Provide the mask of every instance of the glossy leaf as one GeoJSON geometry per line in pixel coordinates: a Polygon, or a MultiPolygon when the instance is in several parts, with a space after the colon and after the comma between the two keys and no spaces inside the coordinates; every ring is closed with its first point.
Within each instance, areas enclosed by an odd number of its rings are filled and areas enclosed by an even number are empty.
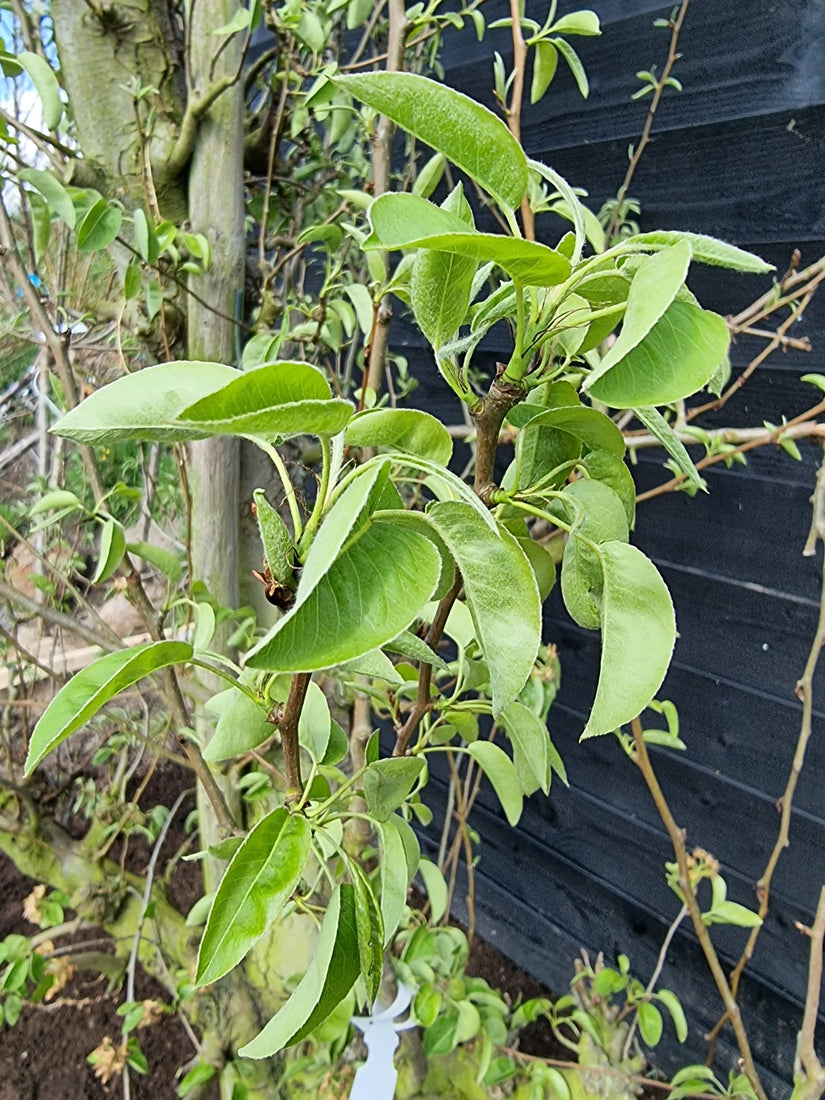
{"type": "Polygon", "coordinates": [[[195,980],[196,985],[205,985],[217,980],[238,964],[272,924],[300,881],[310,851],[310,830],[307,820],[300,814],[291,814],[284,808],[277,808],[254,826],[233,857],[217,889],[200,945],[195,980]]]}
{"type": "Polygon", "coordinates": [[[373,762],[366,770],[362,780],[364,795],[370,814],[379,821],[386,822],[390,817],[403,803],[421,776],[425,761],[419,757],[393,757],[373,762]]]}
{"type": "Polygon", "coordinates": [[[78,406],[63,416],[51,430],[54,434],[72,439],[78,443],[92,445],[138,439],[172,442],[207,437],[208,433],[182,427],[174,422],[178,414],[195,400],[224,386],[239,375],[238,371],[228,366],[212,362],[178,361],[150,367],[122,377],[95,392],[78,406]]]}
{"type": "Polygon", "coordinates": [[[364,243],[364,248],[400,249],[421,247],[459,255],[477,262],[494,262],[522,285],[549,286],[563,282],[570,274],[570,262],[559,252],[536,242],[501,235],[476,232],[460,218],[412,194],[396,193],[382,195],[372,203],[369,212],[373,233],[364,243]]]}
{"type": "Polygon", "coordinates": [[[591,384],[585,383],[592,398],[616,408],[624,408],[665,404],[690,396],[704,386],[713,375],[727,352],[729,341],[728,327],[723,317],[677,299],[639,344],[605,374],[591,384]]]}
{"type": "Polygon", "coordinates": [[[515,827],[521,815],[523,802],[522,791],[513,763],[504,751],[492,742],[479,740],[468,746],[467,751],[478,764],[490,782],[504,810],[509,824],[515,827]]]}
{"type": "Polygon", "coordinates": [[[501,206],[513,210],[518,207],[527,190],[527,172],[525,154],[500,118],[467,96],[425,77],[403,72],[376,72],[335,78],[336,82],[352,95],[387,117],[404,130],[445,156],[489,193],[501,206]]]}
{"type": "Polygon", "coordinates": [[[663,1028],[663,1022],[661,1014],[656,1006],[649,1002],[641,1002],[638,1006],[638,1024],[641,1037],[648,1046],[655,1047],[661,1039],[663,1028]]]}
{"type": "Polygon", "coordinates": [[[771,272],[775,268],[754,254],[707,235],[676,231],[659,230],[630,237],[632,243],[646,246],[658,246],[668,247],[680,241],[686,241],[690,246],[694,260],[705,264],[724,267],[747,273],[759,274],[771,272]]]}
{"type": "Polygon", "coordinates": [[[256,747],[274,735],[274,727],[267,719],[266,709],[237,688],[229,688],[210,699],[207,709],[218,714],[218,720],[214,731],[202,752],[203,758],[209,762],[218,762],[233,758],[256,747]]]}
{"type": "Polygon", "coordinates": [[[427,513],[452,554],[464,579],[466,597],[490,674],[493,715],[497,715],[516,697],[531,673],[540,642],[541,626],[541,608],[535,576],[529,562],[513,536],[503,528],[492,530],[471,506],[461,501],[432,504],[427,513]]]}
{"type": "Polygon", "coordinates": [[[531,104],[535,104],[541,100],[554,77],[558,67],[558,51],[552,43],[546,40],[539,40],[534,44],[533,61],[533,73],[531,85],[530,100],[531,104]]]}
{"type": "Polygon", "coordinates": [[[453,443],[448,431],[435,417],[423,411],[412,409],[381,408],[358,413],[346,426],[345,439],[347,446],[366,447],[382,447],[427,458],[444,465],[448,464],[452,455],[453,443]]]}
{"type": "Polygon", "coordinates": [[[34,85],[42,104],[44,127],[50,131],[56,129],[62,117],[63,109],[58,81],[55,73],[46,60],[36,53],[26,51],[16,55],[16,60],[26,72],[34,85]]]}
{"type": "Polygon", "coordinates": [[[586,738],[611,732],[640,714],[657,692],[667,672],[676,637],[675,614],[667,587],[653,564],[638,549],[623,542],[606,542],[597,548],[603,574],[601,609],[602,648],[599,681],[593,707],[582,737],[586,738]]]}
{"type": "Polygon", "coordinates": [[[528,797],[540,788],[546,796],[549,792],[552,775],[548,746],[549,742],[546,728],[538,716],[522,703],[514,700],[500,715],[500,720],[513,748],[513,763],[523,794],[528,797]]]}
{"type": "Polygon", "coordinates": [[[115,239],[119,231],[122,220],[122,212],[119,208],[112,206],[104,199],[100,198],[85,214],[77,227],[77,249],[82,252],[91,252],[100,251],[108,247],[115,239]]]}
{"type": "Polygon", "coordinates": [[[47,202],[51,212],[62,219],[70,229],[74,228],[76,221],[76,213],[75,208],[68,193],[62,184],[49,172],[33,168],[23,168],[18,173],[18,177],[33,186],[47,202]]]}
{"type": "Polygon", "coordinates": [[[688,1034],[688,1026],[686,1017],[680,1001],[676,995],[670,990],[660,989],[656,995],[659,1001],[664,1004],[671,1016],[678,1041],[681,1043],[685,1042],[688,1034]]]}
{"type": "Polygon", "coordinates": [[[380,904],[384,931],[384,946],[388,945],[397,930],[406,901],[409,881],[404,843],[397,823],[402,820],[392,813],[385,821],[379,822],[377,830],[380,838],[381,852],[380,868],[381,890],[380,904]]]}
{"type": "Polygon", "coordinates": [[[254,1039],[239,1050],[240,1056],[256,1059],[268,1057],[304,1038],[326,1019],[352,988],[360,972],[353,886],[346,883],[335,888],[322,923],[314,956],[303,978],[286,1003],[254,1039]]]}
{"type": "Polygon", "coordinates": [[[705,490],[706,486],[686,448],[670,424],[657,408],[640,406],[634,410],[636,416],[648,430],[662,445],[674,460],[679,468],[697,488],[705,490]]]}
{"type": "Polygon", "coordinates": [[[586,380],[585,389],[589,388],[634,349],[638,346],[664,314],[674,300],[686,277],[691,258],[690,246],[684,240],[643,259],[632,278],[621,330],[615,342],[602,358],[599,365],[586,380]]]}
{"type": "Polygon", "coordinates": [[[625,453],[625,443],[621,432],[611,419],[594,408],[582,405],[546,408],[528,403],[521,403],[511,410],[506,419],[516,427],[535,429],[541,427],[551,427],[565,431],[579,439],[589,449],[602,449],[620,457],[625,453]]]}
{"type": "Polygon", "coordinates": [[[100,546],[97,566],[91,583],[95,584],[105,582],[114,574],[123,559],[126,549],[126,541],[123,526],[111,518],[106,518],[102,524],[100,546]]]}
{"type": "Polygon", "coordinates": [[[354,890],[356,923],[360,970],[365,986],[368,1005],[370,1009],[378,994],[381,981],[383,961],[384,931],[382,916],[371,885],[357,863],[350,863],[349,868],[354,890]]]}
{"type": "Polygon", "coordinates": [[[419,533],[389,524],[371,521],[360,529],[304,599],[299,585],[297,602],[246,657],[248,667],[307,673],[345,663],[389,642],[413,621],[436,588],[441,572],[441,558],[434,544],[419,533]]]}
{"type": "Polygon", "coordinates": [[[177,420],[184,425],[209,434],[251,435],[269,439],[304,434],[327,436],[338,434],[352,415],[353,407],[349,402],[331,398],[329,386],[322,373],[308,363],[285,361],[258,368],[240,375],[223,388],[207,395],[184,409],[177,420]]]}
{"type": "Polygon", "coordinates": [[[553,24],[552,29],[554,33],[565,34],[571,34],[583,36],[596,36],[601,34],[599,18],[595,12],[586,9],[582,9],[567,14],[561,17],[553,24]]]}
{"type": "Polygon", "coordinates": [[[151,673],[191,658],[193,651],[189,643],[174,641],[158,641],[108,654],[94,661],[65,684],[51,701],[32,733],[24,774],[29,775],[44,757],[97,713],[110,699],[151,673]]]}

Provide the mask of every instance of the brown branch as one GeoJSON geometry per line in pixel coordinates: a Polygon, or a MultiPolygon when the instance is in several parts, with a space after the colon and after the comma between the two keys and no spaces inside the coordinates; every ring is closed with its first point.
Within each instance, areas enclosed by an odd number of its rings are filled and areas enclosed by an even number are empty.
{"type": "Polygon", "coordinates": [[[287,783],[285,801],[288,806],[300,801],[303,790],[300,761],[300,751],[298,739],[298,729],[301,712],[311,678],[310,673],[297,673],[293,677],[286,703],[275,708],[269,717],[269,721],[278,729],[281,739],[287,783]]]}
{"type": "Polygon", "coordinates": [[[678,882],[684,903],[687,907],[700,945],[735,1034],[745,1073],[760,1100],[768,1100],[756,1069],[740,1010],[726,977],[708,930],[702,919],[702,914],[691,883],[684,832],[677,824],[651,763],[644,737],[641,722],[637,716],[632,723],[632,727],[635,750],[634,760],[641,772],[662,821],[669,835],[680,873],[678,882]]]}
{"type": "MultiPolygon", "coordinates": [[[[419,680],[417,698],[403,726],[397,732],[397,738],[393,752],[393,756],[402,756],[406,754],[413,735],[424,716],[431,709],[430,692],[432,673],[432,665],[425,662],[419,662],[419,680]]],[[[425,639],[431,649],[436,649],[442,637],[450,611],[458,596],[463,582],[458,569],[456,569],[453,586],[442,599],[439,604],[425,639]]]]}
{"type": "MultiPolygon", "coordinates": [[[[756,885],[756,892],[759,903],[759,916],[764,919],[768,912],[772,880],[781,855],[789,845],[791,814],[796,789],[804,764],[807,746],[812,733],[813,679],[825,639],[825,557],[823,561],[818,625],[810,647],[804,671],[796,686],[796,694],[802,701],[802,718],[792,765],[784,791],[777,804],[781,809],[780,827],[773,848],[763,872],[756,885]]],[[[736,997],[742,974],[752,957],[762,926],[757,926],[751,929],[744,949],[729,978],[732,994],[736,997]]],[[[825,456],[817,477],[818,488],[815,492],[814,516],[818,512],[816,494],[822,492],[822,479],[825,474],[825,456]]],[[[709,1035],[709,1041],[712,1045],[727,1019],[726,1013],[719,1019],[709,1035]]],[[[821,538],[825,531],[819,533],[821,538]]]]}
{"type": "MultiPolygon", "coordinates": [[[[502,382],[498,375],[491,383],[487,394],[470,411],[476,431],[476,463],[474,485],[475,492],[482,500],[486,500],[486,494],[497,487],[494,482],[494,470],[496,453],[503,422],[508,412],[526,396],[526,390],[521,382],[514,383],[502,382]]],[[[496,364],[500,375],[504,369],[504,364],[496,364]]]]}
{"type": "MultiPolygon", "coordinates": [[[[506,109],[506,119],[508,127],[514,138],[521,144],[521,117],[527,60],[527,46],[522,33],[520,7],[519,0],[510,0],[511,28],[514,55],[513,64],[513,81],[510,102],[506,109]]],[[[534,215],[529,202],[529,198],[525,195],[521,204],[522,225],[525,239],[535,241],[535,230],[534,215]]]]}
{"type": "Polygon", "coordinates": [[[821,889],[813,926],[809,928],[797,925],[799,930],[811,938],[807,990],[803,1022],[798,1037],[794,1071],[795,1086],[792,1100],[819,1100],[825,1090],[825,1071],[815,1051],[814,1040],[819,1006],[823,967],[823,941],[825,937],[825,885],[821,889]]]}
{"type": "Polygon", "coordinates": [[[617,195],[616,204],[605,232],[605,237],[608,247],[618,225],[621,206],[628,193],[630,185],[637,170],[643,154],[649,142],[652,127],[664,89],[673,67],[679,56],[677,49],[678,40],[689,4],[689,0],[682,0],[678,15],[671,25],[671,37],[668,55],[662,75],[655,87],[649,109],[639,141],[633,152],[625,177],[617,195]]]}

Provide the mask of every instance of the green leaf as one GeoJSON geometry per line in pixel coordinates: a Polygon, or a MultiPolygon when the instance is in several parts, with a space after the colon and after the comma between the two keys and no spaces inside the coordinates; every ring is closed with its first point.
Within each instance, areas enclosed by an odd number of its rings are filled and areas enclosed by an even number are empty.
{"type": "Polygon", "coordinates": [[[762,924],[762,920],[757,913],[737,903],[724,900],[714,904],[710,911],[702,915],[703,922],[707,925],[718,923],[744,927],[757,927],[762,924]]]}
{"type": "Polygon", "coordinates": [[[42,104],[44,125],[47,130],[51,131],[56,129],[62,117],[63,109],[57,77],[48,63],[40,55],[26,51],[16,55],[16,60],[26,72],[34,85],[42,104]]]}
{"type": "Polygon", "coordinates": [[[663,1022],[661,1014],[656,1006],[649,1002],[641,1002],[638,1006],[638,1024],[641,1037],[648,1046],[655,1047],[660,1041],[663,1029],[663,1022]]]}
{"type": "Polygon", "coordinates": [[[195,981],[198,987],[216,981],[239,963],[275,920],[300,881],[310,849],[310,827],[301,814],[292,815],[284,808],[278,808],[267,815],[252,829],[233,857],[219,885],[212,904],[199,949],[195,981]]]}
{"type": "Polygon", "coordinates": [[[371,886],[359,864],[350,862],[349,869],[354,889],[357,936],[361,976],[364,980],[368,1005],[370,1009],[379,992],[381,980],[383,963],[384,930],[381,912],[371,886]]]}
{"type": "Polygon", "coordinates": [[[470,304],[473,279],[477,268],[477,260],[459,253],[422,249],[415,255],[410,286],[410,299],[417,324],[434,349],[439,350],[455,336],[464,320],[470,304]]]}
{"type": "Polygon", "coordinates": [[[124,275],[124,298],[129,301],[137,297],[140,292],[142,284],[142,274],[138,263],[132,262],[126,268],[124,275]]]}
{"type": "Polygon", "coordinates": [[[604,542],[597,550],[603,572],[603,588],[601,606],[602,653],[598,686],[592,710],[582,739],[611,732],[640,714],[657,692],[667,671],[676,637],[675,617],[669,592],[657,569],[638,549],[622,542],[604,542]]]}
{"type": "Polygon", "coordinates": [[[434,153],[418,171],[411,192],[427,200],[440,182],[443,175],[446,162],[444,155],[440,153],[434,153]]]}
{"type": "Polygon", "coordinates": [[[331,719],[329,705],[322,689],[316,682],[310,681],[299,719],[298,737],[300,745],[305,748],[314,762],[320,763],[325,757],[331,734],[331,719]]]}
{"type": "Polygon", "coordinates": [[[216,36],[229,36],[247,29],[250,25],[252,20],[252,14],[249,9],[241,7],[236,10],[231,20],[225,24],[212,31],[212,34],[216,36]]]}
{"type": "Polygon", "coordinates": [[[585,383],[586,390],[636,348],[661,318],[674,300],[686,277],[691,258],[691,248],[684,240],[642,260],[632,279],[620,334],[613,345],[602,358],[598,367],[592,371],[585,383]]]}
{"type": "Polygon", "coordinates": [[[543,97],[554,77],[558,67],[558,51],[552,43],[546,40],[539,40],[534,44],[533,65],[533,72],[530,97],[531,105],[539,102],[543,97]]]}
{"type": "Polygon", "coordinates": [[[124,531],[122,525],[110,518],[106,518],[102,524],[100,548],[97,567],[90,583],[95,584],[104,582],[112,576],[119,566],[126,551],[126,543],[124,531]]]}
{"type": "Polygon", "coordinates": [[[537,715],[522,703],[515,701],[503,710],[499,719],[513,748],[513,763],[523,794],[528,797],[540,788],[546,796],[549,792],[552,776],[547,729],[537,715]]]}
{"type": "Polygon", "coordinates": [[[379,248],[390,250],[422,247],[448,253],[455,253],[477,262],[494,262],[522,285],[551,286],[562,282],[570,275],[570,265],[566,257],[542,244],[518,238],[477,232],[458,216],[412,194],[394,193],[381,195],[370,205],[369,216],[373,232],[363,244],[364,249],[379,248]]]}
{"type": "Polygon", "coordinates": [[[614,454],[604,450],[597,449],[587,453],[580,459],[580,463],[588,473],[591,479],[605,484],[619,497],[625,509],[629,529],[632,530],[635,524],[636,496],[636,489],[632,474],[623,460],[614,454]]]}
{"type": "Polygon", "coordinates": [[[527,190],[527,170],[524,152],[502,120],[481,105],[461,93],[422,76],[401,72],[376,72],[335,78],[336,82],[355,97],[382,114],[433,149],[443,154],[489,193],[502,207],[513,210],[519,206],[527,190]]]}
{"type": "Polygon", "coordinates": [[[705,490],[706,486],[687,450],[672,427],[659,410],[653,407],[647,407],[641,406],[634,410],[636,416],[651,434],[655,436],[677,464],[679,468],[697,488],[705,490]]]}
{"type": "Polygon", "coordinates": [[[267,721],[266,709],[237,688],[229,688],[212,698],[207,706],[210,711],[217,712],[219,716],[214,732],[202,752],[203,758],[209,762],[218,762],[233,758],[257,746],[272,736],[274,732],[274,726],[267,721]]]}
{"type": "Polygon", "coordinates": [[[345,883],[335,888],[323,920],[313,960],[301,981],[287,1002],[254,1039],[239,1050],[240,1056],[258,1059],[268,1057],[301,1040],[323,1022],[350,991],[360,972],[353,886],[345,883]]]}
{"type": "Polygon", "coordinates": [[[178,416],[178,422],[185,426],[211,435],[224,434],[260,436],[269,440],[303,434],[331,436],[339,433],[352,415],[353,407],[349,402],[331,398],[329,385],[320,370],[304,362],[284,361],[257,368],[235,378],[220,390],[213,391],[184,409],[178,416]]]}
{"type": "Polygon", "coordinates": [[[479,740],[467,746],[467,751],[479,765],[495,790],[510,825],[515,827],[521,815],[523,802],[522,791],[513,763],[504,751],[492,742],[479,740]]]}
{"type": "Polygon", "coordinates": [[[51,237],[51,219],[48,205],[37,192],[27,192],[27,196],[31,215],[33,234],[33,240],[35,260],[38,264],[46,251],[51,237]]]}
{"type": "Polygon", "coordinates": [[[266,561],[275,580],[284,583],[292,580],[293,570],[294,550],[290,533],[280,515],[267,500],[264,489],[257,488],[253,492],[253,500],[255,504],[256,519],[266,561]]]}
{"type": "Polygon", "coordinates": [[[51,430],[55,434],[88,445],[143,439],[171,442],[207,437],[209,433],[185,428],[173,422],[178,414],[195,400],[220,388],[241,373],[231,367],[211,362],[179,361],[146,368],[122,377],[97,391],[63,417],[51,430]]]}
{"type": "Polygon", "coordinates": [[[601,449],[621,458],[625,451],[625,443],[621,432],[609,417],[594,408],[582,405],[549,408],[528,403],[522,403],[515,406],[508,415],[507,420],[515,426],[524,429],[528,428],[551,427],[567,432],[583,442],[588,449],[601,449]]]}
{"type": "Polygon", "coordinates": [[[29,512],[29,516],[33,517],[44,512],[69,509],[78,510],[82,508],[82,503],[75,493],[68,490],[51,490],[43,495],[32,507],[29,512]]]}
{"type": "Polygon", "coordinates": [[[49,172],[33,168],[23,168],[18,173],[18,177],[33,186],[47,202],[51,212],[62,219],[70,229],[74,228],[76,220],[76,211],[69,195],[64,186],[49,172]]]}
{"type": "Polygon", "coordinates": [[[32,733],[24,774],[29,775],[44,757],[91,718],[113,697],[151,673],[191,658],[193,651],[189,643],[174,641],[158,641],[105,655],[92,663],[66,683],[51,701],[32,733]]]}
{"type": "Polygon", "coordinates": [[[419,863],[418,872],[424,884],[430,904],[430,919],[432,924],[439,924],[447,911],[448,897],[448,888],[443,874],[436,864],[423,856],[419,863]]]}
{"type": "Polygon", "coordinates": [[[144,211],[139,207],[134,210],[132,215],[134,234],[135,247],[141,257],[145,262],[153,264],[157,259],[159,254],[159,244],[154,229],[150,226],[144,211]]]}
{"type": "Polygon", "coordinates": [[[723,317],[677,299],[635,348],[592,384],[584,383],[592,398],[616,408],[660,405],[679,400],[695,393],[709,381],[727,352],[730,332],[723,317]]]}
{"type": "Polygon", "coordinates": [[[552,42],[564,58],[575,80],[581,96],[586,99],[589,94],[589,85],[585,70],[578,55],[572,46],[562,38],[553,38],[552,42]]]}
{"type": "Polygon", "coordinates": [[[598,14],[590,10],[579,10],[563,16],[552,25],[552,32],[562,34],[571,34],[583,36],[597,36],[601,34],[598,14]]]}
{"type": "Polygon", "coordinates": [[[447,465],[452,457],[453,443],[448,431],[435,417],[423,411],[412,409],[379,408],[362,412],[353,417],[346,426],[345,439],[347,446],[366,447],[380,447],[428,458],[437,463],[447,465]]]}
{"type": "Polygon", "coordinates": [[[601,604],[603,588],[602,564],[597,551],[590,544],[599,544],[614,540],[626,542],[629,536],[626,514],[621,500],[608,486],[600,482],[582,479],[567,486],[562,497],[579,505],[580,509],[573,512],[576,525],[565,546],[561,574],[561,589],[566,608],[575,622],[587,629],[598,629],[601,622],[601,604]],[[578,519],[579,510],[584,514],[578,519]]]}
{"type": "Polygon", "coordinates": [[[493,713],[496,717],[518,694],[532,671],[541,636],[541,608],[535,576],[528,560],[513,536],[502,527],[493,531],[472,506],[460,501],[443,501],[432,504],[427,513],[455,559],[464,580],[466,597],[490,674],[493,713]]]}
{"type": "Polygon", "coordinates": [[[399,821],[406,827],[406,821],[391,813],[386,820],[378,823],[377,830],[379,835],[381,848],[380,873],[381,885],[381,910],[384,932],[384,946],[388,945],[394,936],[399,924],[407,898],[407,889],[410,881],[404,843],[400,830],[399,821]]]}
{"type": "Polygon", "coordinates": [[[449,668],[445,661],[434,652],[423,639],[409,631],[402,631],[398,636],[384,646],[385,650],[406,656],[416,661],[432,664],[436,668],[446,672],[449,668]]]}
{"type": "Polygon", "coordinates": [[[774,266],[767,263],[756,255],[709,236],[686,232],[657,230],[629,238],[633,243],[648,247],[668,247],[680,241],[685,241],[690,245],[694,260],[705,264],[724,267],[747,273],[759,274],[774,271],[774,266]]]}
{"type": "Polygon", "coordinates": [[[390,817],[403,803],[420,777],[425,763],[420,757],[394,757],[376,761],[368,766],[364,774],[362,782],[365,800],[370,814],[380,822],[387,822],[390,817]]]}
{"type": "Polygon", "coordinates": [[[305,576],[301,579],[295,604],[245,658],[248,667],[297,672],[321,670],[350,661],[392,640],[413,621],[436,588],[441,572],[441,557],[432,542],[415,531],[371,520],[363,525],[308,594],[304,595],[305,576]]]}
{"type": "Polygon", "coordinates": [[[678,1040],[681,1044],[686,1040],[688,1033],[688,1026],[684,1011],[678,997],[671,990],[661,989],[656,994],[657,998],[664,1004],[671,1016],[678,1040]]]}
{"type": "MultiPolygon", "coordinates": [[[[177,1094],[179,1098],[184,1098],[190,1094],[196,1088],[205,1084],[214,1078],[217,1072],[216,1066],[200,1063],[187,1072],[178,1086],[177,1094]]],[[[143,1011],[143,1006],[141,1005],[141,1014],[143,1011]]]]}
{"type": "Polygon", "coordinates": [[[122,219],[122,212],[119,208],[111,206],[101,197],[86,213],[77,228],[77,247],[80,252],[93,252],[103,250],[113,242],[119,231],[122,219]]]}
{"type": "Polygon", "coordinates": [[[148,543],[139,541],[127,543],[126,548],[129,553],[141,558],[157,568],[172,584],[178,584],[182,574],[182,566],[177,556],[172,552],[148,543]]]}

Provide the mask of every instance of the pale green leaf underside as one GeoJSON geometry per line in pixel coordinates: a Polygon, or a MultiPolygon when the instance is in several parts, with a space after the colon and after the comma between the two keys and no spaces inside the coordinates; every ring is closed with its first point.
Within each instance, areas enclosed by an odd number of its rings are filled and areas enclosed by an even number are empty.
{"type": "Polygon", "coordinates": [[[639,344],[605,374],[586,386],[592,398],[615,408],[662,405],[688,397],[702,388],[713,375],[727,351],[729,340],[728,327],[723,317],[676,299],[639,344]]]}
{"type": "Polygon", "coordinates": [[[658,440],[693,484],[700,488],[704,488],[704,483],[697,469],[686,448],[671,425],[655,407],[648,407],[640,406],[634,410],[637,417],[658,440]]]}
{"type": "Polygon", "coordinates": [[[104,655],[74,676],[53,698],[32,732],[24,774],[29,775],[45,756],[64,740],[80,728],[116,695],[151,673],[191,658],[193,651],[189,643],[174,641],[158,641],[104,655]]]}
{"type": "Polygon", "coordinates": [[[508,415],[508,421],[516,427],[525,428],[553,427],[571,434],[582,441],[590,449],[601,449],[620,457],[624,456],[625,444],[621,431],[610,419],[598,410],[581,405],[546,408],[542,406],[523,403],[514,407],[508,415]]]}
{"type": "Polygon", "coordinates": [[[209,432],[177,425],[173,422],[179,414],[196,400],[221,388],[239,376],[240,372],[229,366],[211,362],[177,361],[147,368],[121,378],[97,391],[60,419],[51,431],[55,434],[89,445],[139,439],[173,442],[208,437],[209,432]]]}
{"type": "Polygon", "coordinates": [[[644,245],[659,246],[667,246],[683,240],[690,244],[694,260],[705,264],[724,267],[747,273],[760,274],[774,270],[773,265],[767,263],[756,255],[709,236],[687,232],[659,230],[634,236],[632,240],[644,245]]]}
{"type": "Polygon", "coordinates": [[[691,258],[690,246],[683,240],[644,259],[632,279],[620,333],[615,342],[604,356],[598,368],[592,372],[587,381],[587,388],[593,385],[597,379],[608,371],[638,345],[664,313],[685,281],[691,258]]]}
{"type": "Polygon", "coordinates": [[[549,792],[552,774],[547,730],[537,715],[522,703],[516,700],[509,705],[501,714],[501,721],[513,747],[514,757],[514,765],[523,793],[528,796],[540,788],[546,796],[549,792]]]}
{"type": "Polygon", "coordinates": [[[301,814],[290,815],[286,809],[278,808],[262,819],[250,832],[234,855],[215,894],[200,946],[195,980],[197,985],[205,985],[217,980],[239,963],[270,926],[299,883],[309,853],[311,829],[301,814]]]}
{"type": "Polygon", "coordinates": [[[26,51],[17,55],[16,60],[30,77],[40,98],[43,112],[43,124],[47,130],[54,130],[58,125],[62,116],[63,108],[57,76],[46,60],[36,53],[26,51]]]}
{"type": "Polygon", "coordinates": [[[334,435],[344,428],[354,409],[349,402],[331,398],[330,386],[321,372],[306,362],[283,361],[258,368],[236,378],[223,388],[204,397],[184,409],[177,420],[188,427],[211,434],[241,434],[272,438],[276,436],[286,437],[298,434],[334,435]]]}
{"type": "Polygon", "coordinates": [[[473,508],[461,502],[438,502],[430,506],[427,513],[455,559],[463,577],[467,600],[490,673],[493,714],[497,715],[516,697],[531,673],[540,642],[541,624],[541,608],[535,575],[524,553],[512,535],[503,528],[492,530],[473,508]]]}
{"type": "Polygon", "coordinates": [[[611,732],[640,714],[657,692],[667,672],[676,638],[675,614],[667,587],[654,565],[638,549],[623,542],[606,542],[597,548],[603,572],[603,587],[601,613],[602,648],[599,681],[593,707],[582,737],[587,738],[611,732]]]}
{"type": "Polygon", "coordinates": [[[435,545],[422,535],[388,523],[370,522],[359,530],[307,596],[284,616],[247,656],[246,662],[249,667],[298,672],[318,671],[350,661],[392,640],[411,623],[434,591],[440,575],[441,559],[435,545]]]}
{"type": "Polygon", "coordinates": [[[527,168],[525,154],[504,123],[486,108],[463,94],[422,76],[399,72],[378,72],[337,77],[336,82],[355,97],[390,119],[403,129],[445,156],[477,182],[504,207],[513,210],[518,207],[527,190],[527,168]]]}
{"type": "Polygon", "coordinates": [[[570,274],[570,263],[563,255],[540,243],[494,234],[478,233],[458,216],[412,194],[387,194],[379,197],[370,206],[369,215],[373,233],[364,243],[365,248],[403,249],[421,247],[459,255],[477,262],[494,262],[515,280],[525,285],[548,286],[563,282],[570,274]]]}
{"type": "Polygon", "coordinates": [[[381,408],[360,413],[351,419],[346,428],[345,441],[348,446],[384,447],[429,459],[447,466],[452,455],[453,445],[451,436],[441,422],[428,413],[413,409],[395,409],[381,408]]]}

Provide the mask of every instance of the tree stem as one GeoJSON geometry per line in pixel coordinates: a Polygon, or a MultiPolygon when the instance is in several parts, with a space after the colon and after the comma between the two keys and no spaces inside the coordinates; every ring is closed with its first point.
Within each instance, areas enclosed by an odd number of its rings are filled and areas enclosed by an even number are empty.
{"type": "Polygon", "coordinates": [[[311,678],[310,673],[298,673],[293,676],[287,701],[282,708],[277,708],[273,716],[273,723],[280,732],[287,783],[285,799],[287,806],[300,800],[303,789],[300,762],[300,752],[298,738],[298,729],[301,712],[311,678]]]}

